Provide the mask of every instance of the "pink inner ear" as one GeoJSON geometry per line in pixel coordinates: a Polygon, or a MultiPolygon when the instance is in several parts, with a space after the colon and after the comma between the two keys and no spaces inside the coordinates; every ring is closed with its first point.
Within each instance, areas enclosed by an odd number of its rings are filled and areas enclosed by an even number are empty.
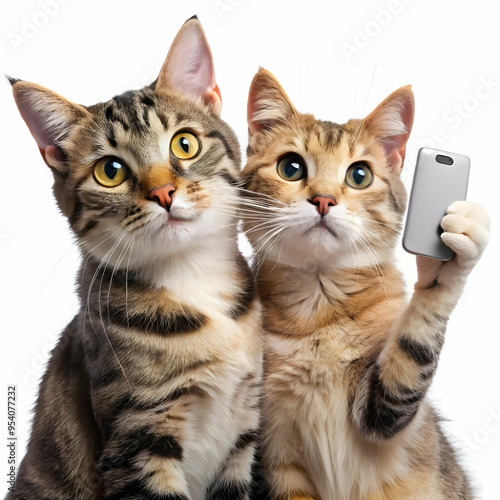
{"type": "Polygon", "coordinates": [[[199,20],[191,19],[181,29],[173,43],[169,53],[161,71],[155,88],[163,88],[201,97],[205,102],[220,111],[221,103],[220,91],[217,87],[212,54],[199,20]]]}
{"type": "Polygon", "coordinates": [[[173,67],[170,76],[170,80],[173,86],[177,87],[185,91],[199,93],[205,90],[214,88],[216,84],[211,53],[207,45],[202,42],[195,32],[189,38],[185,39],[185,46],[180,48],[178,54],[176,54],[176,63],[173,67]],[[184,48],[183,54],[180,50],[184,48]]]}
{"type": "Polygon", "coordinates": [[[390,166],[403,168],[403,166],[408,139],[413,125],[414,115],[414,108],[413,93],[399,97],[396,108],[391,111],[394,120],[400,121],[404,128],[400,134],[389,136],[383,139],[383,146],[390,166]]]}
{"type": "Polygon", "coordinates": [[[34,83],[19,81],[13,85],[13,94],[20,113],[26,123],[38,146],[43,159],[49,166],[58,168],[56,164],[66,162],[65,153],[56,145],[60,137],[67,133],[70,127],[87,113],[84,107],[72,103],[61,96],[49,90],[34,83]]]}
{"type": "Polygon", "coordinates": [[[400,168],[403,168],[404,161],[406,148],[407,136],[400,136],[397,138],[391,138],[390,142],[386,142],[383,146],[387,156],[388,162],[391,166],[395,166],[400,164],[400,168]],[[396,139],[401,138],[400,142],[396,139]]]}
{"type": "Polygon", "coordinates": [[[47,147],[45,151],[46,155],[50,158],[54,158],[57,162],[62,162],[66,161],[66,157],[62,150],[59,147],[51,145],[47,147]]]}
{"type": "Polygon", "coordinates": [[[53,144],[55,139],[54,135],[51,131],[46,121],[44,114],[41,110],[36,110],[33,105],[21,97],[17,102],[20,113],[41,150],[45,150],[49,146],[53,144]]]}
{"type": "Polygon", "coordinates": [[[252,133],[257,133],[263,129],[263,125],[255,120],[255,113],[259,110],[260,106],[259,105],[260,87],[254,78],[250,87],[247,105],[247,118],[249,130],[252,133]]]}
{"type": "Polygon", "coordinates": [[[222,108],[222,99],[219,87],[216,85],[214,89],[205,91],[202,95],[202,98],[205,103],[211,107],[217,116],[220,116],[222,108]]]}

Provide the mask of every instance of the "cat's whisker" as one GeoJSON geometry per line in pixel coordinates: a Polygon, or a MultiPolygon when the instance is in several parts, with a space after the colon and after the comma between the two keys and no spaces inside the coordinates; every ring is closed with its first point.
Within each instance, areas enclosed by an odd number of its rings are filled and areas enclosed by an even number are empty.
{"type": "MultiPolygon", "coordinates": [[[[89,263],[93,253],[97,248],[120,232],[122,230],[119,228],[114,231],[111,235],[106,238],[89,250],[83,257],[83,266],[81,274],[83,280],[85,275],[88,263],[89,263]]],[[[83,316],[83,327],[85,327],[88,307],[89,295],[87,298],[87,302],[84,315],[83,316]]],[[[91,320],[90,322],[91,326],[93,327],[91,320]]],[[[107,228],[108,230],[112,228],[107,228]]]]}
{"type": "Polygon", "coordinates": [[[260,231],[267,228],[271,229],[276,226],[276,227],[286,222],[286,219],[282,220],[277,220],[274,218],[269,220],[263,221],[259,223],[245,231],[247,235],[248,234],[252,234],[251,233],[260,231]]]}
{"type": "MultiPolygon", "coordinates": [[[[85,258],[95,249],[97,248],[106,241],[119,231],[119,229],[117,229],[114,233],[103,240],[86,252],[85,253],[82,257],[85,258]]],[[[83,250],[84,245],[85,245],[91,241],[89,239],[85,239],[78,242],[77,242],[80,248],[83,250]]],[[[106,233],[112,229],[110,226],[102,231],[102,234],[106,233]]]]}
{"type": "Polygon", "coordinates": [[[242,204],[238,209],[238,210],[252,213],[256,213],[264,215],[268,212],[273,214],[276,213],[280,213],[284,211],[286,207],[274,207],[263,204],[262,205],[256,204],[242,204]]]}
{"type": "Polygon", "coordinates": [[[258,252],[266,243],[270,238],[270,234],[271,236],[278,233],[275,232],[285,229],[286,229],[286,226],[276,224],[272,227],[271,227],[263,232],[263,234],[256,239],[254,243],[255,248],[255,252],[258,252]]]}
{"type": "Polygon", "coordinates": [[[250,199],[254,199],[258,200],[260,198],[264,198],[285,207],[289,205],[288,204],[270,195],[262,193],[258,193],[254,191],[248,190],[243,188],[239,188],[240,193],[247,193],[251,196],[246,197],[242,197],[243,201],[250,199]]]}
{"type": "MultiPolygon", "coordinates": [[[[361,254],[358,246],[355,240],[354,242],[353,240],[352,245],[357,253],[359,262],[361,262],[361,254]]],[[[351,252],[353,256],[353,269],[355,273],[357,269],[360,269],[360,267],[358,266],[353,252],[351,252]]],[[[359,273],[356,273],[356,283],[360,282],[359,281],[359,273]]]]}
{"type": "Polygon", "coordinates": [[[361,234],[360,237],[360,242],[366,250],[372,259],[374,263],[370,265],[370,267],[374,267],[380,275],[383,275],[383,272],[378,260],[376,252],[374,250],[372,245],[368,239],[365,235],[361,234]]]}
{"type": "Polygon", "coordinates": [[[274,240],[278,239],[281,235],[282,231],[288,229],[292,229],[285,226],[281,226],[271,231],[266,232],[264,235],[257,239],[254,250],[259,262],[258,266],[256,266],[256,270],[257,274],[265,260],[268,254],[270,253],[276,242],[274,240]],[[263,242],[259,242],[265,238],[266,238],[263,242]],[[264,252],[261,251],[264,249],[264,252]]]}
{"type": "Polygon", "coordinates": [[[267,219],[268,221],[284,219],[285,220],[290,216],[286,213],[260,214],[255,210],[246,210],[244,214],[239,211],[232,211],[224,207],[217,207],[215,210],[219,213],[228,216],[234,216],[235,218],[250,222],[255,221],[257,222],[263,219],[267,219]]]}
{"type": "Polygon", "coordinates": [[[243,213],[252,215],[256,217],[260,215],[270,217],[276,214],[268,214],[259,212],[260,208],[247,208],[239,207],[231,208],[227,206],[212,206],[218,211],[223,211],[227,214],[237,216],[243,213]]]}
{"type": "Polygon", "coordinates": [[[384,273],[379,263],[378,262],[377,255],[369,241],[362,235],[360,235],[360,242],[363,247],[368,253],[372,259],[373,263],[369,267],[373,271],[374,275],[378,280],[386,295],[387,293],[384,273]]]}
{"type": "Polygon", "coordinates": [[[384,247],[388,250],[390,251],[392,250],[392,246],[388,244],[386,240],[384,240],[381,236],[376,233],[372,231],[371,231],[365,227],[363,227],[361,233],[363,235],[367,235],[372,238],[374,238],[378,241],[380,245],[384,247]]]}
{"type": "Polygon", "coordinates": [[[264,213],[267,211],[274,212],[281,212],[285,209],[282,207],[271,207],[266,205],[250,204],[243,204],[244,206],[237,207],[237,211],[247,212],[252,213],[266,215],[268,215],[264,213]]]}
{"type": "MultiPolygon", "coordinates": [[[[117,228],[113,233],[97,244],[89,250],[83,255],[84,266],[83,267],[82,276],[84,276],[86,270],[87,264],[95,251],[98,248],[107,241],[113,237],[118,233],[119,233],[121,229],[117,228]]],[[[88,242],[88,240],[83,240],[81,245],[79,246],[83,249],[83,244],[88,242]]],[[[103,233],[108,231],[112,228],[106,228],[103,232],[103,233]]]]}
{"type": "Polygon", "coordinates": [[[254,198],[245,197],[235,198],[228,197],[227,198],[225,194],[225,200],[232,201],[234,202],[234,206],[241,207],[246,207],[262,209],[267,210],[281,210],[289,208],[289,205],[284,203],[275,203],[271,200],[266,199],[262,200],[254,198]]]}
{"type": "Polygon", "coordinates": [[[285,222],[288,218],[286,214],[282,214],[284,215],[266,215],[262,216],[252,215],[245,216],[245,215],[239,217],[242,221],[247,222],[285,222]]]}
{"type": "Polygon", "coordinates": [[[127,326],[130,327],[129,321],[128,310],[128,279],[129,275],[130,261],[135,243],[135,236],[133,236],[132,239],[132,244],[130,248],[127,264],[126,268],[125,279],[125,311],[127,323],[127,326]]]}
{"type": "Polygon", "coordinates": [[[275,264],[271,270],[271,272],[273,271],[281,260],[281,256],[283,248],[285,241],[290,233],[291,233],[293,229],[294,228],[290,227],[285,231],[285,233],[281,235],[281,243],[280,248],[278,252],[278,256],[275,264]]]}
{"type": "Polygon", "coordinates": [[[363,220],[367,222],[375,223],[386,227],[393,230],[394,231],[399,234],[401,229],[397,227],[395,227],[387,223],[364,217],[363,220]]]}
{"type": "Polygon", "coordinates": [[[264,213],[268,212],[273,213],[277,212],[278,213],[282,212],[288,209],[289,207],[274,206],[264,203],[242,203],[238,206],[240,210],[253,211],[260,213],[264,213]]]}
{"type": "MultiPolygon", "coordinates": [[[[127,235],[125,230],[117,241],[113,246],[107,258],[103,259],[99,265],[99,266],[103,265],[104,268],[102,274],[99,287],[98,296],[98,304],[99,316],[101,324],[102,329],[109,345],[118,364],[130,389],[132,387],[129,380],[112,344],[111,340],[107,332],[102,313],[101,303],[102,289],[102,285],[105,274],[106,269],[109,262],[113,254],[119,246],[121,242],[127,235]]],[[[92,283],[89,289],[89,296],[92,289],[92,283]]],[[[110,285],[111,286],[112,277],[111,276],[110,285]]],[[[108,314],[109,312],[109,306],[108,308],[108,314]]],[[[108,300],[109,302],[109,295],[108,300]]]]}
{"type": "Polygon", "coordinates": [[[75,247],[75,243],[72,243],[61,256],[51,270],[40,289],[38,297],[40,298],[46,285],[50,279],[54,272],[57,267],[68,253],[71,249],[75,247]]]}
{"type": "Polygon", "coordinates": [[[119,270],[121,263],[126,254],[126,252],[131,245],[133,241],[131,238],[123,247],[120,253],[116,263],[113,267],[111,276],[109,282],[107,296],[108,321],[109,323],[111,322],[109,306],[111,290],[112,286],[112,282],[116,272],[119,270]]]}
{"type": "Polygon", "coordinates": [[[271,200],[267,199],[261,199],[245,197],[241,197],[240,200],[240,204],[246,206],[252,206],[265,208],[272,209],[285,209],[289,207],[289,205],[284,203],[276,203],[272,198],[271,200]]]}
{"type": "Polygon", "coordinates": [[[108,256],[112,254],[121,240],[125,233],[122,229],[122,233],[120,236],[106,253],[99,263],[94,273],[90,283],[87,295],[87,301],[85,309],[86,313],[84,317],[84,327],[85,325],[85,318],[88,312],[89,317],[91,326],[93,326],[91,318],[90,307],[90,299],[93,285],[97,277],[99,272],[104,265],[107,260],[108,256]]]}
{"type": "Polygon", "coordinates": [[[252,203],[265,204],[268,206],[273,205],[273,204],[279,207],[286,208],[288,204],[277,199],[271,196],[264,195],[248,192],[252,195],[238,194],[231,192],[226,192],[221,195],[226,199],[235,201],[236,204],[247,203],[252,203]]]}

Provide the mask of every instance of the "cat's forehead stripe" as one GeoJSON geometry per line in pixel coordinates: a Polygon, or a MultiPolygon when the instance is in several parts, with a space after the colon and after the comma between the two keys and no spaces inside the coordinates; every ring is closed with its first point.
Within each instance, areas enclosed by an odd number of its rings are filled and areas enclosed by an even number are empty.
{"type": "Polygon", "coordinates": [[[343,131],[342,127],[335,123],[326,121],[318,121],[319,128],[317,132],[319,143],[326,149],[330,149],[336,147],[342,139],[343,135],[343,131]]]}
{"type": "Polygon", "coordinates": [[[168,127],[168,120],[157,108],[153,95],[149,95],[145,90],[141,91],[130,91],[120,95],[116,96],[106,104],[105,113],[105,117],[110,124],[121,127],[126,131],[130,129],[139,133],[147,133],[150,126],[152,117],[161,124],[164,130],[168,127]]]}

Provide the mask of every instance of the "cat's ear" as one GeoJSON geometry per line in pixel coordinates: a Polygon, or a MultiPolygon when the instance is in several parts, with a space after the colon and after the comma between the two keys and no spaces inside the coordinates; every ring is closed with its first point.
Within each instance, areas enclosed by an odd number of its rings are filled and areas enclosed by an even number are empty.
{"type": "Polygon", "coordinates": [[[410,85],[400,88],[387,97],[365,120],[365,126],[382,144],[384,148],[390,167],[402,169],[405,155],[407,142],[413,125],[415,105],[414,96],[410,85]]]}
{"type": "Polygon", "coordinates": [[[14,98],[20,113],[27,125],[38,146],[45,163],[57,173],[62,174],[67,168],[66,156],[60,146],[60,142],[67,134],[71,126],[89,113],[81,106],[73,103],[48,89],[36,84],[20,80],[9,79],[12,85],[14,98]]]}
{"type": "Polygon", "coordinates": [[[296,121],[297,111],[284,90],[275,77],[268,71],[261,67],[254,77],[250,86],[247,110],[248,125],[250,135],[271,129],[278,124],[287,124],[296,121]]]}
{"type": "Polygon", "coordinates": [[[201,24],[195,15],[183,25],[174,40],[157,79],[151,86],[156,90],[163,89],[190,95],[200,98],[211,108],[215,115],[220,116],[222,105],[221,94],[216,82],[212,53],[201,24]]]}

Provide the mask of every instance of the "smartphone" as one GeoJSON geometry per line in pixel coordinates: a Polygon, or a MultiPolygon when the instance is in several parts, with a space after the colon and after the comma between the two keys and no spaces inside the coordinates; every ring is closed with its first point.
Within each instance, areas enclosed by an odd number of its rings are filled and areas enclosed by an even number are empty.
{"type": "Polygon", "coordinates": [[[455,201],[465,200],[467,191],[470,166],[470,161],[467,156],[438,150],[430,148],[421,148],[418,153],[403,239],[403,248],[410,253],[444,261],[450,260],[454,256],[454,252],[443,243],[440,236],[443,232],[440,223],[450,205],[455,201]]]}

